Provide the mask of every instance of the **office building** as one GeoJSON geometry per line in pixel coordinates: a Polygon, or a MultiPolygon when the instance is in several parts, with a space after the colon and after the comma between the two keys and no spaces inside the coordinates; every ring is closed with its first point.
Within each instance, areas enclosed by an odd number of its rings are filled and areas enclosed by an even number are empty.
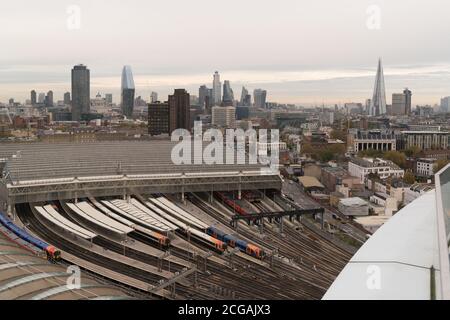
{"type": "Polygon", "coordinates": [[[250,111],[250,107],[248,106],[242,106],[240,105],[236,107],[236,119],[239,120],[244,120],[249,118],[250,111]]]}
{"type": "Polygon", "coordinates": [[[255,89],[254,92],[254,106],[257,108],[266,108],[266,103],[267,91],[265,90],[259,89],[255,89]]]}
{"type": "Polygon", "coordinates": [[[402,92],[404,93],[396,93],[392,94],[392,103],[391,112],[388,114],[395,115],[410,115],[411,113],[411,99],[412,95],[411,91],[407,88],[402,92]]]}
{"type": "Polygon", "coordinates": [[[441,112],[445,113],[450,112],[450,96],[442,98],[441,97],[440,110],[441,112]]]}
{"type": "Polygon", "coordinates": [[[362,158],[352,158],[348,164],[348,170],[351,176],[360,178],[360,183],[365,183],[366,179],[369,174],[377,174],[379,178],[384,180],[389,177],[398,178],[402,178],[404,174],[404,170],[397,166],[397,165],[390,161],[377,158],[376,159],[368,158],[360,159],[362,158]]]}
{"type": "Polygon", "coordinates": [[[199,104],[201,108],[205,108],[206,101],[206,97],[210,94],[210,89],[208,89],[206,85],[203,85],[199,87],[199,104]]]}
{"type": "Polygon", "coordinates": [[[46,95],[45,93],[39,93],[38,98],[38,103],[40,104],[44,104],[46,95]]]}
{"type": "Polygon", "coordinates": [[[223,107],[216,106],[212,108],[212,124],[218,126],[228,128],[235,128],[236,112],[236,108],[231,106],[227,106],[223,107]]]}
{"type": "Polygon", "coordinates": [[[80,121],[83,114],[90,114],[90,70],[86,66],[82,65],[77,65],[73,67],[72,72],[72,121],[80,121]]]}
{"type": "Polygon", "coordinates": [[[444,150],[449,149],[449,137],[450,133],[443,131],[402,131],[402,139],[401,144],[404,149],[408,149],[413,147],[417,147],[422,150],[439,149],[444,150]]]}
{"type": "Polygon", "coordinates": [[[37,101],[37,95],[35,90],[32,90],[31,93],[31,104],[32,106],[36,105],[37,101]]]}
{"type": "Polygon", "coordinates": [[[66,92],[65,94],[64,92],[64,98],[63,98],[65,106],[66,105],[70,105],[71,101],[71,97],[70,92],[66,92]]]}
{"type": "Polygon", "coordinates": [[[133,78],[132,71],[130,66],[124,66],[122,71],[121,92],[121,106],[123,115],[127,117],[131,117],[133,113],[134,104],[135,100],[135,86],[133,78]]]}
{"type": "Polygon", "coordinates": [[[393,93],[392,96],[392,109],[390,114],[393,115],[405,115],[406,113],[406,98],[405,94],[401,93],[393,93]]]}
{"type": "Polygon", "coordinates": [[[219,71],[216,71],[213,77],[213,103],[216,105],[220,105],[221,101],[221,87],[220,76],[218,72],[219,71]]]}
{"type": "Polygon", "coordinates": [[[405,97],[405,113],[406,115],[410,115],[411,113],[412,95],[412,92],[407,88],[405,88],[403,92],[403,93],[405,97]]]}
{"type": "Polygon", "coordinates": [[[148,135],[154,136],[164,134],[169,134],[169,105],[167,102],[163,103],[157,102],[152,103],[148,104],[148,135]]]}
{"type": "Polygon", "coordinates": [[[157,92],[152,91],[150,97],[151,103],[156,103],[158,100],[158,96],[157,92]]]}
{"type": "Polygon", "coordinates": [[[224,106],[232,106],[234,102],[234,94],[232,89],[228,80],[226,80],[224,81],[223,90],[223,98],[222,102],[224,106]]]}
{"type": "Polygon", "coordinates": [[[168,102],[169,108],[169,132],[172,133],[176,129],[181,129],[191,130],[190,115],[190,96],[188,92],[184,89],[175,89],[174,94],[169,96],[168,102]]]}
{"type": "Polygon", "coordinates": [[[240,106],[251,106],[251,96],[248,91],[245,87],[242,87],[242,89],[240,101],[240,106]]]}
{"type": "Polygon", "coordinates": [[[108,93],[106,94],[105,95],[105,100],[108,105],[112,105],[113,101],[113,95],[108,93]]]}
{"type": "Polygon", "coordinates": [[[48,107],[53,107],[54,105],[53,91],[49,91],[46,96],[45,99],[45,106],[48,107]]]}

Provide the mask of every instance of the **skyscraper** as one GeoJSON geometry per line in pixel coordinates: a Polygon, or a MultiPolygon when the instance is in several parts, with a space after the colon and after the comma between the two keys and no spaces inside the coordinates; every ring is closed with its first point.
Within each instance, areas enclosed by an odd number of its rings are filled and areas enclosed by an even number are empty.
{"type": "Polygon", "coordinates": [[[391,114],[394,115],[407,115],[411,114],[411,99],[412,95],[411,91],[407,88],[402,92],[404,93],[394,93],[392,96],[392,110],[391,114]]]}
{"type": "Polygon", "coordinates": [[[105,100],[107,104],[108,105],[112,105],[113,101],[113,95],[109,93],[108,93],[106,94],[105,95],[105,100]]]}
{"type": "Polygon", "coordinates": [[[265,90],[259,89],[255,89],[254,92],[254,106],[257,108],[264,108],[266,107],[266,103],[267,91],[265,90]]]}
{"type": "Polygon", "coordinates": [[[226,80],[224,81],[223,90],[223,104],[226,106],[232,106],[234,101],[234,94],[232,89],[228,80],[226,80]]]}
{"type": "Polygon", "coordinates": [[[38,102],[39,104],[43,104],[45,101],[45,95],[46,97],[45,93],[39,93],[38,98],[38,102]]]}
{"type": "Polygon", "coordinates": [[[80,64],[73,67],[72,72],[72,121],[80,121],[83,114],[88,114],[90,111],[90,70],[85,66],[80,64]]]}
{"type": "Polygon", "coordinates": [[[240,101],[240,105],[243,106],[247,105],[246,102],[247,97],[249,94],[248,90],[243,86],[242,89],[240,101]]]}
{"type": "Polygon", "coordinates": [[[220,76],[218,72],[219,71],[216,71],[213,78],[213,100],[214,104],[219,105],[220,105],[221,101],[221,87],[220,76]]]}
{"type": "Polygon", "coordinates": [[[392,96],[392,106],[391,115],[405,115],[405,114],[406,108],[405,110],[406,102],[406,98],[404,93],[393,93],[392,96]]]}
{"type": "Polygon", "coordinates": [[[406,115],[410,115],[411,113],[412,93],[408,88],[405,88],[403,92],[403,93],[405,96],[405,113],[406,115]]]}
{"type": "Polygon", "coordinates": [[[386,114],[386,102],[385,87],[383,70],[382,63],[380,58],[378,62],[378,67],[375,82],[372,101],[371,100],[371,105],[369,114],[375,116],[386,114]]]}
{"type": "Polygon", "coordinates": [[[64,95],[64,104],[66,105],[70,105],[71,99],[70,92],[66,92],[64,95]]]}
{"type": "Polygon", "coordinates": [[[121,102],[122,112],[124,116],[131,117],[133,113],[134,104],[135,88],[131,67],[129,66],[124,66],[122,71],[121,88],[121,102]]]}
{"type": "Polygon", "coordinates": [[[36,105],[37,101],[37,95],[35,90],[32,90],[31,93],[31,104],[32,106],[36,105]]]}
{"type": "Polygon", "coordinates": [[[209,89],[205,86],[207,85],[203,85],[199,87],[199,103],[200,107],[205,108],[205,104],[206,98],[209,93],[209,89]]]}
{"type": "Polygon", "coordinates": [[[169,103],[169,133],[172,133],[176,129],[180,129],[182,128],[191,131],[190,116],[190,96],[188,92],[184,89],[175,89],[174,94],[169,96],[168,105],[169,103]]]}
{"type": "Polygon", "coordinates": [[[169,106],[167,102],[165,103],[156,102],[148,104],[148,133],[152,136],[164,134],[169,134],[169,106]]]}
{"type": "Polygon", "coordinates": [[[150,96],[151,100],[151,103],[156,103],[158,100],[158,96],[157,92],[152,91],[150,96]]]}
{"type": "Polygon", "coordinates": [[[54,105],[53,91],[50,90],[47,94],[45,99],[45,103],[46,107],[53,107],[54,105]]]}
{"type": "Polygon", "coordinates": [[[450,96],[442,98],[441,97],[440,110],[441,112],[446,113],[450,111],[450,96]]]}

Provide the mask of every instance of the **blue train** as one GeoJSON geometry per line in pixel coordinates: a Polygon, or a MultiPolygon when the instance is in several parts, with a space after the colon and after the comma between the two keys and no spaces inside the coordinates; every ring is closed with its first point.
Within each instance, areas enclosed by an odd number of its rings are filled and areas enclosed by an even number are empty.
{"type": "Polygon", "coordinates": [[[61,259],[61,252],[54,247],[36,238],[29,234],[25,231],[17,226],[10,220],[0,211],[0,223],[2,224],[9,230],[25,241],[29,243],[46,252],[48,260],[57,261],[61,259]]]}
{"type": "Polygon", "coordinates": [[[226,243],[233,248],[238,247],[241,251],[246,253],[254,257],[261,259],[265,256],[265,252],[260,247],[250,244],[243,240],[237,238],[232,235],[227,234],[222,231],[214,227],[210,227],[206,229],[207,234],[213,237],[226,243]]]}

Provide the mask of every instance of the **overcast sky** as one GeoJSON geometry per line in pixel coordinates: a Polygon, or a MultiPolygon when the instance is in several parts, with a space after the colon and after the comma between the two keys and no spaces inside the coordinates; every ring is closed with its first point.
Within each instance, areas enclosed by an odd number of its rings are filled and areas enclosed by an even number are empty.
{"type": "Polygon", "coordinates": [[[61,99],[64,92],[70,90],[70,69],[74,64],[83,63],[91,69],[91,94],[110,92],[115,95],[114,100],[118,101],[121,70],[126,63],[132,66],[138,94],[149,100],[150,91],[157,91],[162,99],[176,87],[185,87],[193,94],[198,94],[198,85],[205,84],[211,86],[213,72],[218,69],[223,79],[230,80],[236,96],[240,96],[241,85],[245,85],[251,90],[259,87],[269,90],[269,101],[305,104],[360,102],[371,96],[378,57],[382,56],[385,69],[387,98],[390,103],[392,92],[398,92],[408,86],[413,92],[413,103],[438,103],[441,96],[450,95],[450,2],[446,0],[328,0],[220,0],[126,0],[16,0],[0,2],[0,101],[6,102],[11,96],[21,101],[27,99],[31,88],[41,92],[53,89],[56,99],[61,99]],[[80,8],[80,20],[76,18],[80,8]]]}

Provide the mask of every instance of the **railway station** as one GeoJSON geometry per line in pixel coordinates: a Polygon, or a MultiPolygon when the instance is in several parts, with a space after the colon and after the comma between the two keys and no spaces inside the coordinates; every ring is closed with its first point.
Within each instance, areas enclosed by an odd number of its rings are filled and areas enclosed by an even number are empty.
{"type": "Polygon", "coordinates": [[[171,165],[171,151],[174,143],[163,141],[141,141],[124,144],[116,142],[74,144],[10,143],[0,150],[1,167],[0,208],[12,224],[43,244],[61,256],[46,255],[60,264],[75,264],[94,275],[151,299],[286,299],[320,299],[355,251],[354,248],[327,233],[323,207],[300,207],[281,194],[282,180],[278,173],[266,170],[260,165],[171,165]]]}

